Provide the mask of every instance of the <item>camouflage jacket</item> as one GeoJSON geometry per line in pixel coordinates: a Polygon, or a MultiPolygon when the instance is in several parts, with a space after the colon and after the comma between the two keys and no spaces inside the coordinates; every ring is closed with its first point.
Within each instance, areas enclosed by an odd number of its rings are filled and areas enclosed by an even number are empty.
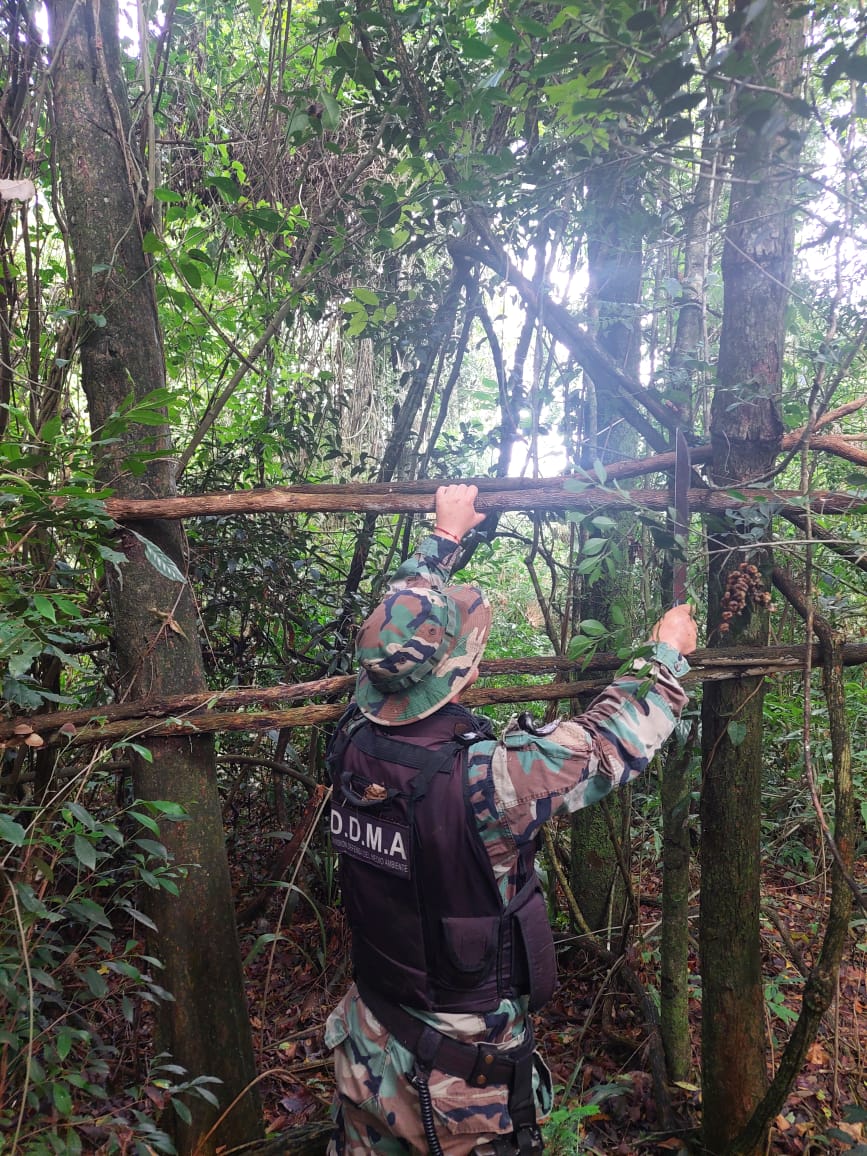
{"type": "MultiPolygon", "coordinates": [[[[680,654],[665,643],[649,646],[647,661],[639,660],[636,672],[617,677],[578,718],[559,720],[532,734],[511,721],[500,739],[477,742],[470,748],[467,775],[470,801],[505,903],[514,897],[519,848],[537,837],[542,824],[555,815],[576,811],[597,801],[641,774],[673,729],[687,699],[678,678],[690,668],[680,654]]],[[[504,1000],[495,1014],[415,1014],[455,1039],[510,1045],[524,1034],[526,1000],[504,1000]]],[[[415,585],[446,586],[458,557],[458,545],[443,537],[430,535],[395,573],[389,589],[415,585]]],[[[325,1043],[334,1048],[351,1039],[356,1058],[366,1050],[381,1054],[382,1040],[371,1027],[353,987],[329,1019],[325,1043]]],[[[388,1049],[392,1083],[412,1071],[412,1057],[391,1039],[388,1049]]],[[[508,1119],[501,1116],[496,1127],[488,1117],[486,1126],[493,1132],[508,1131],[508,1119]]],[[[484,1131],[485,1120],[478,1118],[477,1131],[484,1131]]]]}

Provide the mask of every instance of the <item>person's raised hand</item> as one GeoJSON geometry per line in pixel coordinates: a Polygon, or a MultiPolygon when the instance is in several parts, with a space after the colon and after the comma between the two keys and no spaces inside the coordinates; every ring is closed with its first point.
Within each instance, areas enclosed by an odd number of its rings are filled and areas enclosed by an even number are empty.
{"type": "Polygon", "coordinates": [[[435,530],[444,532],[445,535],[460,541],[468,531],[479,525],[484,519],[486,515],[475,510],[475,501],[479,492],[475,485],[452,484],[439,487],[436,492],[435,504],[436,516],[435,530]]]}
{"type": "Polygon", "coordinates": [[[650,636],[652,640],[668,643],[682,655],[688,655],[696,649],[697,641],[697,629],[693,614],[693,607],[688,604],[682,604],[668,610],[653,627],[650,636]]]}

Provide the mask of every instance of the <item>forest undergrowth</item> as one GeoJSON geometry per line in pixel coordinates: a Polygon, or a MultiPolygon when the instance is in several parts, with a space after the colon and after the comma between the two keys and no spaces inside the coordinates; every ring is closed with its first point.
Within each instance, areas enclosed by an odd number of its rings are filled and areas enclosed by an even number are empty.
{"type": "MultiPolygon", "coordinates": [[[[560,986],[552,1002],[536,1020],[537,1038],[559,1094],[549,1130],[548,1149],[554,1156],[582,1152],[621,1156],[659,1151],[699,1151],[697,1136],[701,1118],[698,1071],[701,1025],[701,997],[696,941],[689,959],[693,986],[688,1006],[694,1067],[690,1082],[669,1087],[677,1130],[660,1130],[648,1053],[648,1033],[635,999],[612,967],[601,964],[560,926],[560,986]]],[[[249,999],[260,1072],[268,1072],[261,1085],[268,1129],[277,1132],[326,1118],[333,1088],[330,1059],[322,1041],[326,1017],[349,983],[348,936],[339,908],[304,899],[302,883],[293,916],[284,889],[278,890],[258,923],[242,933],[249,999]],[[274,939],[281,908],[286,922],[274,939]]],[[[839,975],[838,993],[784,1109],[774,1123],[769,1152],[792,1155],[861,1150],[867,1069],[867,955],[860,935],[852,934],[839,975]]],[[[770,1075],[799,1009],[804,973],[820,947],[827,895],[824,876],[769,862],[763,876],[762,954],[770,1075]]],[[[640,920],[626,961],[653,997],[659,982],[660,873],[647,866],[640,877],[640,920]]],[[[255,850],[248,846],[233,862],[238,887],[248,886],[255,850]]],[[[867,879],[867,864],[859,863],[857,878],[862,887],[867,879]]],[[[691,915],[697,940],[697,894],[691,915]]]]}

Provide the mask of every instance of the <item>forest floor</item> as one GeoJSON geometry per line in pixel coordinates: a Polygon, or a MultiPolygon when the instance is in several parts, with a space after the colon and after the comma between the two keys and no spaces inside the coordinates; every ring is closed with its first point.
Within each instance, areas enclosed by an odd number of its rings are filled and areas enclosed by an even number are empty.
{"type": "MultiPolygon", "coordinates": [[[[701,1028],[700,980],[694,970],[689,1010],[694,1069],[690,1082],[668,1088],[676,1126],[664,1132],[660,1127],[642,1010],[616,970],[600,964],[579,947],[565,946],[560,955],[560,986],[553,1001],[536,1020],[538,1041],[559,1093],[547,1150],[554,1156],[580,1152],[619,1155],[688,1151],[700,1121],[697,1063],[701,1028]]],[[[283,914],[284,935],[273,938],[277,898],[257,927],[242,936],[247,963],[248,991],[260,1072],[268,1072],[261,1084],[269,1133],[326,1119],[333,1087],[330,1060],[322,1042],[325,1018],[348,984],[348,937],[339,912],[301,898],[292,917],[283,914]]],[[[827,1015],[782,1113],[775,1120],[769,1152],[787,1154],[867,1151],[867,1038],[867,948],[862,921],[850,938],[840,975],[837,1001],[827,1015]]],[[[782,869],[771,869],[763,881],[764,918],[762,932],[769,1070],[773,1069],[798,1010],[803,986],[801,970],[809,967],[820,946],[825,898],[820,877],[805,881],[782,869]]],[[[641,920],[627,963],[651,994],[658,989],[659,878],[645,874],[641,880],[641,920]]],[[[860,863],[859,882],[865,884],[867,865],[860,863]]]]}

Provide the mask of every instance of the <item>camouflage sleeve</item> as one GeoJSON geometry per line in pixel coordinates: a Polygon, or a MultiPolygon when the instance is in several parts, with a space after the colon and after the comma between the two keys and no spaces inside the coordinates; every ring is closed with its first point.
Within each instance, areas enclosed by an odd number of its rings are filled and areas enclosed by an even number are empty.
{"type": "Polygon", "coordinates": [[[389,591],[416,585],[426,585],[439,590],[446,585],[459,556],[459,544],[448,538],[432,533],[422,540],[413,554],[402,563],[389,582],[389,591]]]}
{"type": "Polygon", "coordinates": [[[493,790],[517,845],[535,837],[541,824],[555,814],[579,810],[598,801],[616,787],[623,786],[644,771],[652,757],[671,733],[687,700],[677,676],[689,670],[685,660],[665,644],[655,644],[644,670],[618,677],[579,717],[554,722],[535,735],[510,724],[494,752],[492,762],[493,790]]]}

